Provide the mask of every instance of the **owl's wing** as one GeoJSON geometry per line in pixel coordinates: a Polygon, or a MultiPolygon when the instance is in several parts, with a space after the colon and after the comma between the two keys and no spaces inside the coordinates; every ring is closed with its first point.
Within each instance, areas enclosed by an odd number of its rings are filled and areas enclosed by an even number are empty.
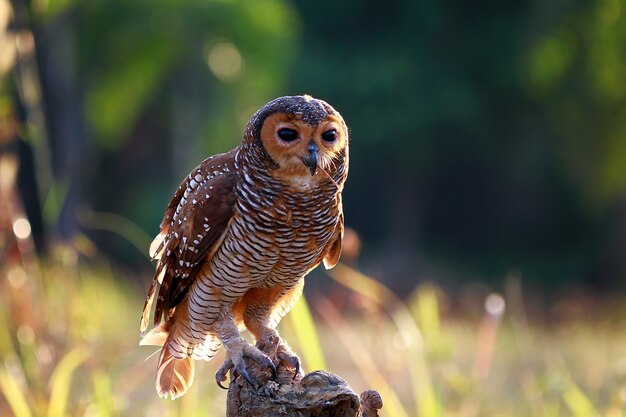
{"type": "MultiPolygon", "coordinates": [[[[330,269],[334,267],[338,262],[341,255],[342,249],[342,245],[344,234],[344,218],[343,211],[341,211],[338,222],[336,226],[335,231],[328,244],[327,243],[327,248],[328,252],[324,251],[326,254],[323,259],[323,262],[326,269],[330,269]]],[[[339,204],[340,210],[341,210],[341,199],[339,204]]]]}
{"type": "Polygon", "coordinates": [[[159,233],[150,246],[150,256],[158,262],[156,272],[147,296],[140,325],[141,332],[145,332],[148,326],[149,317],[158,284],[160,284],[154,316],[155,325],[163,319],[167,320],[171,311],[183,298],[193,281],[197,272],[213,255],[219,246],[231,220],[236,199],[235,188],[237,176],[234,164],[235,149],[227,153],[216,155],[205,160],[189,174],[179,187],[166,209],[159,233]]]}

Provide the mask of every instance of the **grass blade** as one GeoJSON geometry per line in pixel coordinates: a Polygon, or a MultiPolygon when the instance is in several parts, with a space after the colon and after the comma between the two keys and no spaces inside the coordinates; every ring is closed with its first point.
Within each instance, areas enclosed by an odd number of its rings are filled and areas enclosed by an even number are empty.
{"type": "Polygon", "coordinates": [[[442,407],[435,391],[430,375],[426,358],[424,342],[421,332],[410,311],[406,305],[389,289],[375,280],[343,264],[339,264],[328,273],[334,280],[380,305],[392,319],[409,350],[407,357],[407,367],[410,373],[416,406],[416,415],[423,417],[439,417],[442,413],[442,407]]]}
{"type": "Polygon", "coordinates": [[[32,415],[28,403],[21,390],[19,385],[7,370],[4,367],[0,369],[0,389],[7,401],[15,417],[31,417],[32,415]]]}
{"type": "Polygon", "coordinates": [[[59,363],[53,372],[51,376],[49,384],[50,390],[50,399],[47,417],[64,417],[70,389],[72,376],[77,367],[87,359],[89,355],[88,349],[84,346],[79,346],[68,353],[59,363]]]}
{"type": "Polygon", "coordinates": [[[320,297],[318,307],[318,311],[324,318],[328,324],[343,343],[352,357],[355,364],[365,379],[368,383],[376,384],[375,389],[380,393],[384,403],[384,408],[380,411],[385,415],[396,417],[408,417],[409,415],[403,406],[400,400],[381,373],[372,357],[362,345],[354,342],[359,340],[358,334],[352,330],[352,327],[341,316],[334,305],[326,297],[320,297]]]}
{"type": "Polygon", "coordinates": [[[322,369],[326,369],[326,361],[319,340],[318,334],[307,302],[305,297],[301,296],[290,312],[287,316],[291,323],[300,347],[300,353],[302,354],[306,367],[313,370],[322,369]]]}
{"type": "Polygon", "coordinates": [[[574,417],[595,417],[599,416],[598,412],[595,409],[592,402],[577,385],[571,382],[568,387],[564,390],[562,394],[564,402],[570,409],[574,417]]]}

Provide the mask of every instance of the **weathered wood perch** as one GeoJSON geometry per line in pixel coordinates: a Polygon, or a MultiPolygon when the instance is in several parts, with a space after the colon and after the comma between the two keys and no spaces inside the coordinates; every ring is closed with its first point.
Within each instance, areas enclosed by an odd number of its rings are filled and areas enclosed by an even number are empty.
{"type": "Polygon", "coordinates": [[[319,417],[378,417],[378,410],[382,408],[382,400],[378,392],[371,390],[363,392],[359,397],[341,377],[324,371],[315,371],[303,376],[299,374],[294,377],[294,370],[276,360],[276,354],[263,349],[272,359],[277,367],[277,378],[272,381],[270,370],[261,368],[256,362],[246,360],[248,372],[257,387],[253,387],[235,371],[231,371],[231,383],[228,390],[227,401],[227,417],[272,417],[276,416],[319,417]]]}

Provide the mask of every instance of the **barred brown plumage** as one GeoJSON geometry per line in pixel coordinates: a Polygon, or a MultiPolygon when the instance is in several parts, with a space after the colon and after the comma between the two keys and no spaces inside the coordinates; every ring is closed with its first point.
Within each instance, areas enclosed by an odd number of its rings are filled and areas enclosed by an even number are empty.
{"type": "MultiPolygon", "coordinates": [[[[175,398],[184,394],[193,381],[193,359],[211,360],[223,343],[227,352],[227,359],[215,376],[219,383],[224,380],[229,369],[233,366],[246,378],[244,355],[274,367],[265,354],[242,339],[238,331],[247,328],[261,345],[265,339],[277,337],[276,326],[301,294],[305,275],[323,261],[327,268],[334,266],[339,258],[343,233],[343,215],[341,194],[348,170],[348,130],[340,114],[325,102],[305,95],[281,97],[268,103],[253,115],[244,132],[242,143],[229,152],[208,158],[189,174],[178,189],[166,209],[159,233],[150,248],[150,255],[158,261],[155,277],[149,290],[141,321],[141,332],[146,331],[152,306],[156,296],[154,319],[155,328],[143,337],[141,343],[163,346],[158,368],[156,385],[159,396],[175,398]]],[[[280,338],[278,357],[297,368],[297,358],[280,338]]]]}

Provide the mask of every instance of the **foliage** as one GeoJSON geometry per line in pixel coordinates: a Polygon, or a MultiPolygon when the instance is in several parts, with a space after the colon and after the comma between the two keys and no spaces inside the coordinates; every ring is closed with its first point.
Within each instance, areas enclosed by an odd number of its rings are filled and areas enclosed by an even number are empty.
{"type": "MultiPolygon", "coordinates": [[[[35,167],[42,202],[28,200],[31,213],[45,205],[46,228],[35,228],[36,235],[55,232],[69,238],[89,227],[76,214],[85,208],[126,216],[146,230],[154,231],[165,202],[181,177],[206,156],[227,150],[238,142],[245,122],[260,105],[279,94],[309,93],[327,99],[343,113],[352,130],[352,167],[344,198],[348,221],[367,241],[368,267],[382,268],[394,287],[402,287],[401,279],[408,268],[421,276],[440,269],[438,280],[450,275],[457,281],[469,275],[492,281],[518,267],[533,283],[553,287],[585,280],[606,287],[620,285],[626,275],[623,253],[626,241],[626,178],[622,168],[626,163],[626,92],[621,81],[626,73],[624,0],[553,2],[522,1],[512,5],[491,1],[477,3],[397,1],[383,10],[372,0],[357,2],[261,0],[255,2],[214,0],[185,2],[179,0],[127,1],[34,0],[18,14],[31,24],[37,53],[26,76],[5,78],[2,104],[41,85],[41,103],[13,103],[12,114],[27,113],[19,136],[35,148],[35,167]],[[33,115],[40,106],[44,110],[46,123],[33,115]]],[[[90,236],[113,257],[133,265],[142,258],[110,234],[93,231],[90,236]]]]}

